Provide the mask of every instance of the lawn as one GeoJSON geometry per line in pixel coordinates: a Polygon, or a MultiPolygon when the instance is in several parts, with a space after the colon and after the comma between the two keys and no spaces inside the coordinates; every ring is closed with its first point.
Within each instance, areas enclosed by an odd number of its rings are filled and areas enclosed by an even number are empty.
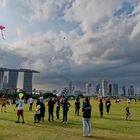
{"type": "MultiPolygon", "coordinates": [[[[74,101],[70,101],[71,106],[69,111],[68,114],[68,123],[66,124],[62,124],[62,112],[60,112],[60,120],[56,120],[48,122],[47,119],[47,106],[46,109],[46,115],[45,122],[42,122],[38,124],[36,122],[34,125],[33,121],[35,110],[35,105],[34,105],[32,113],[28,111],[28,105],[25,105],[24,113],[25,117],[25,124],[20,123],[18,124],[15,123],[16,119],[16,111],[14,111],[15,106],[13,105],[7,106],[7,111],[6,113],[2,112],[0,112],[0,140],[83,140],[87,139],[102,140],[140,140],[140,101],[136,103],[134,102],[128,105],[125,101],[120,102],[122,103],[116,104],[112,99],[111,111],[110,109],[110,114],[106,114],[105,109],[104,110],[104,118],[100,118],[99,115],[98,104],[100,103],[96,100],[91,99],[92,109],[92,116],[91,120],[92,132],[92,137],[83,137],[82,134],[82,111],[80,111],[80,116],[75,116],[74,111],[74,101]],[[129,121],[125,120],[125,109],[126,105],[130,107],[130,111],[132,115],[132,121],[129,121]]],[[[56,118],[55,113],[54,111],[54,118],[56,118]]]]}

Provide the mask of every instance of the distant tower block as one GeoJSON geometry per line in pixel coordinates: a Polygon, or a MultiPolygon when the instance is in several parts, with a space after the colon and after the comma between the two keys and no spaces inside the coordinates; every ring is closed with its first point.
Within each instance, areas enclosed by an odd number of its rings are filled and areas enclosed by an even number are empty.
{"type": "Polygon", "coordinates": [[[12,90],[17,88],[18,75],[18,71],[16,70],[9,70],[8,83],[8,89],[12,89],[12,90]]]}
{"type": "Polygon", "coordinates": [[[0,71],[0,89],[2,89],[3,85],[3,81],[4,71],[0,71]]]}
{"type": "Polygon", "coordinates": [[[32,93],[32,72],[24,72],[24,77],[23,86],[23,90],[28,93],[32,93]]]}
{"type": "Polygon", "coordinates": [[[27,69],[20,69],[20,72],[24,72],[24,76],[23,85],[23,90],[27,93],[31,94],[32,92],[32,74],[35,73],[40,73],[38,71],[27,69]]]}

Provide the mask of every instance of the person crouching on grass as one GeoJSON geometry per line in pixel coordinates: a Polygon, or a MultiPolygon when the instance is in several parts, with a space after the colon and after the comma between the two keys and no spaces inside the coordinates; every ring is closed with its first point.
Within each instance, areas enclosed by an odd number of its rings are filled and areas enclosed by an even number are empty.
{"type": "Polygon", "coordinates": [[[22,119],[22,123],[24,123],[24,116],[23,112],[24,104],[24,94],[23,93],[19,93],[17,99],[18,97],[17,104],[17,108],[18,108],[17,112],[18,120],[17,119],[16,123],[19,123],[20,117],[21,115],[22,119]]]}
{"type": "Polygon", "coordinates": [[[34,118],[34,123],[36,123],[36,120],[38,124],[40,120],[40,118],[41,108],[39,98],[36,103],[36,112],[34,118]]]}
{"type": "Polygon", "coordinates": [[[87,96],[85,99],[85,104],[84,102],[82,110],[83,112],[83,136],[86,136],[86,130],[88,126],[88,136],[91,136],[91,126],[90,122],[91,114],[91,107],[90,102],[87,96]]]}

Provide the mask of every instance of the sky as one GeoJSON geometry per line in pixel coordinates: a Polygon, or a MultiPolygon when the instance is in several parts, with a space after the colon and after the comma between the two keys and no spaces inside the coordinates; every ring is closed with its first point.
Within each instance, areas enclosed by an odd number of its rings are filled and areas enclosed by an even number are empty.
{"type": "Polygon", "coordinates": [[[70,81],[80,86],[81,85],[87,82],[98,81],[102,79],[106,79],[112,82],[118,83],[121,85],[135,85],[138,89],[140,86],[140,14],[140,0],[13,0],[0,0],[0,24],[5,26],[4,34],[5,40],[0,37],[0,67],[13,68],[23,68],[32,69],[40,71],[40,74],[34,74],[33,82],[35,87],[43,89],[52,89],[61,87],[65,85],[70,81]]]}

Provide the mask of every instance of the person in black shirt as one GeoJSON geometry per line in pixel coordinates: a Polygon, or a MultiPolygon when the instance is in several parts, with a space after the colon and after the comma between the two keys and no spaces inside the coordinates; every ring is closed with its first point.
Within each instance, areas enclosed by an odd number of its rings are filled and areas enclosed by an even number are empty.
{"type": "Polygon", "coordinates": [[[52,122],[53,120],[53,115],[54,105],[55,103],[52,99],[51,97],[48,103],[48,112],[49,116],[48,121],[50,121],[50,117],[52,117],[52,122]]]}
{"type": "Polygon", "coordinates": [[[101,98],[100,100],[99,107],[100,115],[101,119],[103,116],[103,102],[101,98]]]}
{"type": "Polygon", "coordinates": [[[80,104],[79,98],[77,98],[75,104],[75,116],[77,114],[79,117],[80,104]]]}
{"type": "Polygon", "coordinates": [[[43,122],[44,122],[45,112],[45,105],[43,101],[43,97],[40,97],[39,100],[41,109],[40,107],[40,117],[42,121],[43,122]]]}
{"type": "Polygon", "coordinates": [[[86,136],[86,129],[88,126],[88,136],[91,136],[91,127],[90,123],[91,113],[91,107],[88,97],[86,97],[85,102],[83,105],[82,112],[83,110],[83,136],[86,136]]]}
{"type": "Polygon", "coordinates": [[[126,107],[125,111],[126,109],[126,120],[128,120],[128,117],[130,121],[131,119],[131,115],[130,114],[129,107],[126,107]]]}
{"type": "Polygon", "coordinates": [[[58,120],[59,118],[60,106],[60,102],[58,98],[57,100],[56,105],[56,114],[58,120]]]}

